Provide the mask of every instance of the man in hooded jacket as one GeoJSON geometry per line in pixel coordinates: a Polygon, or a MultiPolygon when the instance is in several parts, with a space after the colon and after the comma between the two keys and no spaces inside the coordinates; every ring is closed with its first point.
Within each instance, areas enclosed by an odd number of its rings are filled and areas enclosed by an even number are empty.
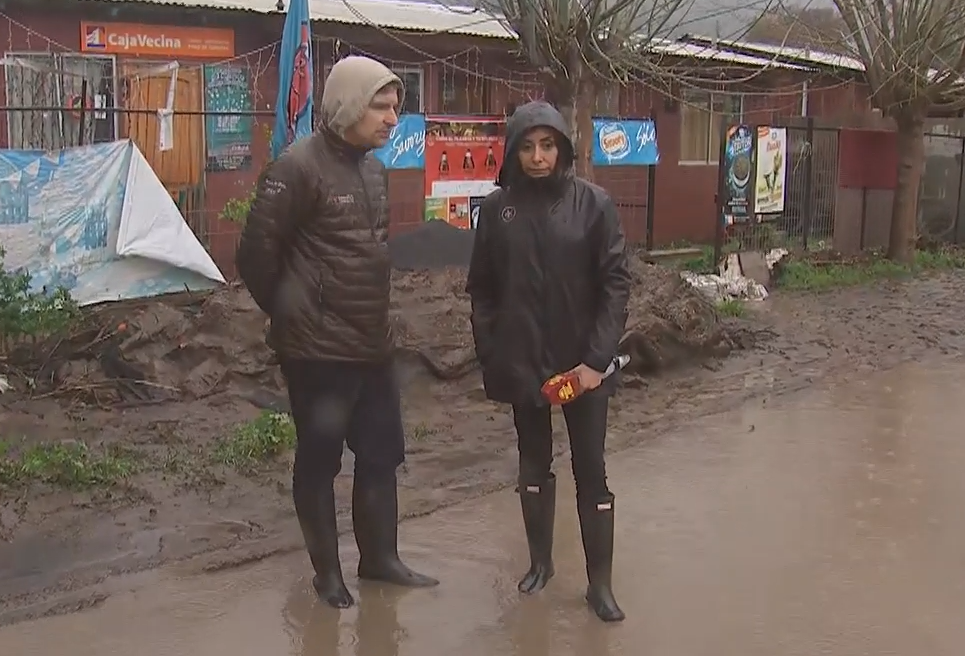
{"type": "Polygon", "coordinates": [[[532,593],[542,589],[554,574],[552,556],[556,487],[552,464],[551,410],[541,393],[541,385],[553,375],[572,370],[589,391],[563,407],[569,437],[588,580],[586,600],[603,621],[620,621],[625,618],[612,593],[614,496],[607,487],[604,457],[608,405],[617,379],[602,375],[616,355],[626,324],[630,284],[624,237],[614,203],[603,189],[573,175],[574,148],[562,115],[546,102],[532,102],[518,107],[508,121],[504,161],[497,182],[499,187],[482,203],[466,289],[472,300],[472,329],[488,399],[512,405],[519,450],[519,492],[532,565],[518,585],[521,592],[532,593]]]}
{"type": "Polygon", "coordinates": [[[321,600],[342,609],[355,603],[344,582],[338,555],[334,479],[341,467],[343,445],[346,441],[356,456],[352,503],[353,526],[359,553],[358,577],[412,587],[431,587],[439,581],[413,571],[400,561],[397,548],[398,501],[396,471],[405,458],[399,388],[393,366],[393,344],[389,321],[390,272],[385,169],[371,151],[387,143],[404,93],[401,80],[380,62],[364,57],[346,57],[333,66],[326,81],[321,104],[321,128],[313,135],[293,144],[267,168],[260,179],[237,254],[237,269],[258,306],[271,317],[269,343],[278,355],[287,384],[297,438],[293,478],[295,508],[315,574],[313,585],[321,600]]]}

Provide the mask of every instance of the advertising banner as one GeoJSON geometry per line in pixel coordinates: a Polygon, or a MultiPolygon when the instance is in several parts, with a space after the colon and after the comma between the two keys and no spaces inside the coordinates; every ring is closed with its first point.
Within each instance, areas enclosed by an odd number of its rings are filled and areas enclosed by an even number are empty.
{"type": "Polygon", "coordinates": [[[393,129],[388,144],[374,152],[387,169],[421,169],[425,167],[425,153],[426,119],[423,114],[404,114],[399,117],[398,125],[393,129]]]}
{"type": "Polygon", "coordinates": [[[758,127],[757,137],[757,157],[754,212],[760,214],[780,213],[784,211],[787,154],[787,133],[786,128],[758,127]]]}
{"type": "Polygon", "coordinates": [[[6,252],[4,265],[12,270],[23,267],[31,274],[33,291],[65,287],[79,305],[148,297],[170,293],[211,289],[225,282],[222,275],[181,214],[177,206],[133,141],[126,140],[54,151],[0,150],[0,242],[6,252]]]}
{"type": "Polygon", "coordinates": [[[210,59],[228,59],[235,56],[235,34],[233,29],[217,28],[82,21],[80,25],[81,35],[80,42],[81,52],[93,54],[143,56],[153,56],[177,59],[203,58],[210,59]]]}
{"type": "Polygon", "coordinates": [[[743,125],[728,127],[724,145],[723,170],[719,173],[724,176],[722,205],[723,209],[723,219],[727,225],[748,221],[753,207],[753,156],[754,134],[749,126],[743,125]]]}
{"type": "Polygon", "coordinates": [[[505,123],[503,117],[453,116],[426,116],[425,131],[425,220],[444,220],[454,226],[465,229],[473,228],[478,220],[478,208],[483,198],[496,188],[495,181],[502,162],[505,137],[505,123]]]}
{"type": "Polygon", "coordinates": [[[253,108],[247,68],[229,65],[204,66],[205,90],[205,111],[210,112],[205,118],[205,134],[207,150],[206,171],[227,171],[247,169],[251,162],[251,153],[253,118],[249,115],[232,114],[232,112],[250,112],[253,108]]]}
{"type": "Polygon", "coordinates": [[[593,166],[647,166],[656,165],[659,161],[655,124],[651,119],[633,120],[593,119],[594,130],[593,151],[593,166]]]}

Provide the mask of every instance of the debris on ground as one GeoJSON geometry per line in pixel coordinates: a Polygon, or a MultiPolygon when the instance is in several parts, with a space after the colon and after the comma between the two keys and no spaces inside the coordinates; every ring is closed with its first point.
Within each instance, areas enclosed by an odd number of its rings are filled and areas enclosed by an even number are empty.
{"type": "Polygon", "coordinates": [[[775,268],[788,254],[787,249],[772,249],[766,253],[753,252],[729,253],[719,265],[718,274],[700,274],[689,271],[681,272],[681,277],[714,303],[718,304],[730,300],[741,300],[764,301],[768,296],[767,286],[772,282],[775,268]]]}

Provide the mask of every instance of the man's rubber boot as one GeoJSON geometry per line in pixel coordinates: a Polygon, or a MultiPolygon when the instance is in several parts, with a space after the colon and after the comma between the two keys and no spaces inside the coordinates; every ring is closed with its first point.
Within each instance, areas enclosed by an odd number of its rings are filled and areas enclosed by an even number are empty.
{"type": "Polygon", "coordinates": [[[625,620],[625,615],[615,600],[612,589],[612,570],[614,539],[614,498],[610,494],[609,497],[593,503],[579,502],[578,509],[589,585],[586,594],[586,601],[599,618],[605,622],[619,622],[625,620]]]}
{"type": "Polygon", "coordinates": [[[345,584],[339,560],[335,502],[333,484],[329,483],[314,489],[300,490],[294,494],[296,512],[310,558],[316,574],[313,580],[313,586],[319,598],[332,607],[342,609],[352,606],[356,602],[345,584]]]}
{"type": "Polygon", "coordinates": [[[523,519],[529,548],[531,564],[528,571],[518,584],[519,591],[525,594],[533,594],[543,589],[555,573],[552,557],[556,501],[556,474],[551,474],[542,484],[530,485],[519,482],[519,492],[523,519]]]}
{"type": "Polygon", "coordinates": [[[416,572],[401,562],[398,553],[398,508],[397,481],[395,473],[375,476],[356,472],[353,488],[353,526],[360,557],[358,568],[359,579],[378,581],[411,588],[432,587],[439,584],[438,580],[416,572]]]}

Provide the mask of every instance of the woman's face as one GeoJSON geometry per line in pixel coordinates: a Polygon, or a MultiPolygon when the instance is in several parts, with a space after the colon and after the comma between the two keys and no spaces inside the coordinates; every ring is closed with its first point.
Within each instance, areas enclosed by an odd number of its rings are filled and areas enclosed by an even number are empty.
{"type": "Polygon", "coordinates": [[[533,178],[542,178],[550,176],[555,169],[559,153],[556,134],[552,129],[543,127],[536,127],[525,134],[520,145],[518,154],[522,169],[525,174],[533,178]]]}

